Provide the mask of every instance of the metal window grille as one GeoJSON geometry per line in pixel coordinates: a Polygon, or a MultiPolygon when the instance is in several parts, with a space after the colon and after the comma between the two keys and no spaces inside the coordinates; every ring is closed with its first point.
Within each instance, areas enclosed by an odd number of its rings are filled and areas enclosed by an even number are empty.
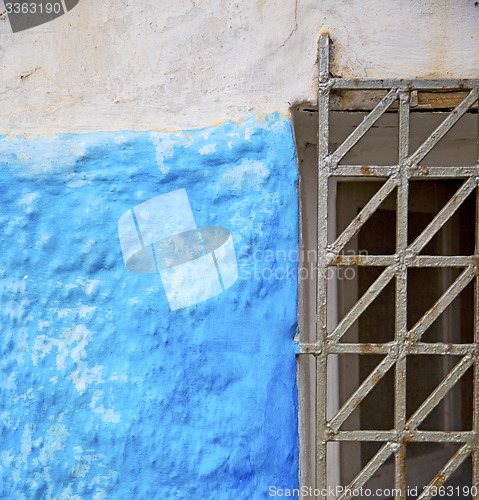
{"type": "MultiPolygon", "coordinates": [[[[468,167],[423,167],[420,162],[478,99],[479,80],[405,80],[397,79],[377,80],[332,78],[329,71],[329,36],[322,33],[319,44],[319,85],[318,100],[319,122],[318,151],[318,217],[317,326],[315,343],[300,343],[300,354],[316,356],[316,442],[315,487],[327,487],[327,443],[343,441],[374,441],[382,443],[380,449],[349,485],[351,489],[362,487],[390,456],[394,456],[394,485],[397,499],[406,496],[406,443],[412,442],[455,443],[460,447],[429,484],[439,487],[444,484],[467,457],[472,456],[472,485],[479,487],[479,280],[478,276],[479,242],[477,209],[479,165],[468,167]],[[334,242],[328,242],[328,179],[333,178],[362,178],[366,175],[386,179],[384,184],[334,242]],[[327,328],[327,289],[328,267],[353,265],[384,266],[384,270],[329,335],[327,328]],[[360,165],[343,165],[339,162],[393,103],[397,104],[399,121],[398,164],[389,166],[360,165]],[[328,355],[365,355],[369,353],[385,356],[331,419],[327,419],[326,405],[328,355]],[[333,153],[329,151],[329,119],[331,90],[387,90],[386,95],[333,153]],[[461,187],[413,242],[408,242],[408,189],[410,179],[464,179],[461,187]],[[455,90],[468,91],[466,96],[415,152],[409,152],[410,99],[413,92],[455,90]],[[396,221],[396,249],[394,255],[341,255],[341,251],[394,189],[397,189],[396,221]],[[411,329],[407,329],[407,284],[409,267],[462,267],[462,272],[435,304],[411,329]],[[409,419],[406,415],[406,357],[412,354],[460,355],[461,359],[409,419]],[[456,211],[464,200],[475,190],[476,197],[475,255],[437,256],[420,255],[421,251],[456,211]],[[339,343],[348,329],[391,281],[395,282],[395,340],[383,344],[339,343]],[[418,430],[419,426],[472,365],[473,369],[473,430],[456,432],[418,430]],[[426,343],[421,340],[424,333],[471,281],[474,281],[474,342],[467,344],[426,343]],[[394,371],[394,428],[390,430],[341,430],[341,426],[389,369],[394,371]]],[[[432,489],[419,495],[421,499],[430,498],[432,489]]],[[[341,499],[350,497],[346,490],[341,499]]]]}

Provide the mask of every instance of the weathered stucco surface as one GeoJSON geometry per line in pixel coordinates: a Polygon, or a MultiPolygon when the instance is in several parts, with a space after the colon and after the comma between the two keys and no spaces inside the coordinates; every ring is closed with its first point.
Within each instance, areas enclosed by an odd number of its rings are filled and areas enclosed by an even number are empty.
{"type": "Polygon", "coordinates": [[[175,133],[127,132],[0,138],[0,394],[0,498],[24,500],[33,498],[52,499],[251,499],[268,498],[268,487],[293,488],[298,486],[298,450],[294,336],[296,327],[298,213],[294,148],[289,121],[282,116],[251,117],[241,124],[227,122],[219,127],[175,133]],[[139,274],[125,270],[118,234],[118,219],[132,206],[177,189],[186,189],[197,225],[226,226],[232,233],[238,264],[238,280],[222,294],[195,305],[171,312],[159,274],[139,274]]]}
{"type": "Polygon", "coordinates": [[[350,77],[478,77],[479,43],[479,4],[473,0],[406,0],[398,3],[381,0],[282,0],[227,2],[220,0],[187,0],[99,2],[92,0],[82,0],[71,12],[49,23],[14,35],[4,14],[0,19],[0,54],[2,63],[0,133],[9,133],[13,130],[47,133],[121,129],[177,129],[207,126],[227,119],[242,119],[250,112],[287,112],[293,102],[315,101],[316,44],[319,31],[329,30],[335,43],[333,67],[337,74],[350,77]]]}

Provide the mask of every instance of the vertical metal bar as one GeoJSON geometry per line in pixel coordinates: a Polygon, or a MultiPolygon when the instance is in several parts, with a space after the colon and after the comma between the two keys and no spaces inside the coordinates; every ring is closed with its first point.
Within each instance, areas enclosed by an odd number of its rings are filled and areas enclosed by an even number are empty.
{"type": "Polygon", "coordinates": [[[328,33],[321,33],[319,41],[318,123],[318,219],[317,240],[318,244],[317,261],[317,309],[316,340],[319,344],[321,352],[317,357],[316,368],[317,372],[316,393],[316,486],[322,489],[326,486],[327,476],[326,408],[327,394],[327,354],[325,343],[327,335],[327,262],[326,256],[328,240],[328,189],[329,167],[327,162],[329,153],[329,107],[330,93],[328,85],[329,75],[329,37],[328,33]]]}
{"type": "MultiPolygon", "coordinates": [[[[476,275],[474,282],[474,340],[476,353],[474,357],[473,372],[473,418],[474,446],[472,452],[472,486],[476,486],[472,491],[477,494],[472,496],[475,500],[478,496],[476,491],[479,486],[479,363],[477,350],[479,345],[479,276],[476,275]]],[[[476,260],[479,253],[479,186],[476,184],[476,201],[475,234],[475,251],[476,260]]],[[[479,165],[479,107],[478,105],[477,126],[477,162],[479,165]]]]}
{"type": "Polygon", "coordinates": [[[399,267],[396,278],[395,298],[396,302],[395,333],[395,341],[398,348],[395,369],[395,427],[398,437],[398,441],[395,453],[395,479],[396,499],[406,499],[406,444],[403,438],[406,422],[406,365],[405,336],[407,332],[407,267],[405,261],[405,255],[408,243],[407,239],[408,217],[408,184],[407,169],[405,162],[409,154],[409,105],[410,93],[405,91],[400,91],[399,96],[399,163],[401,167],[399,171],[400,178],[398,183],[397,202],[396,254],[399,258],[399,267]]]}
{"type": "Polygon", "coordinates": [[[476,135],[476,148],[477,146],[476,153],[476,164],[478,164],[479,166],[479,102],[478,104],[477,116],[476,135]]]}

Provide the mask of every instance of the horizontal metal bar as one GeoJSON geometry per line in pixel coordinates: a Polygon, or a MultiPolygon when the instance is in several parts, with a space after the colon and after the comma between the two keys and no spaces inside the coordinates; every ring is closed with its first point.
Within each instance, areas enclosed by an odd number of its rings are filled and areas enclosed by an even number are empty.
{"type": "MultiPolygon", "coordinates": [[[[408,355],[461,355],[472,354],[476,344],[455,344],[433,343],[425,343],[419,342],[411,344],[404,344],[402,347],[403,352],[408,355]]],[[[396,342],[388,343],[366,343],[362,344],[348,343],[333,343],[328,348],[328,354],[355,354],[359,355],[376,354],[381,354],[386,355],[393,351],[397,351],[396,342]]],[[[306,353],[311,354],[316,354],[320,352],[314,352],[314,344],[308,344],[313,348],[306,353]]]]}
{"type": "Polygon", "coordinates": [[[335,433],[330,433],[325,437],[330,441],[354,441],[377,442],[395,442],[398,437],[398,433],[394,430],[384,430],[380,431],[372,430],[353,430],[351,431],[339,431],[335,433]]]}
{"type": "Polygon", "coordinates": [[[418,342],[411,345],[406,344],[406,353],[412,355],[463,355],[472,354],[477,345],[473,344],[455,344],[433,343],[426,343],[418,342]]]}
{"type": "Polygon", "coordinates": [[[328,265],[333,266],[379,266],[386,267],[395,264],[397,260],[395,255],[339,255],[328,265]]]}
{"type": "Polygon", "coordinates": [[[395,341],[390,343],[369,343],[365,344],[347,343],[334,343],[329,346],[328,352],[331,354],[356,354],[360,355],[365,354],[382,354],[386,355],[390,353],[392,349],[396,349],[396,345],[395,341]]]}
{"type": "MultiPolygon", "coordinates": [[[[428,178],[432,179],[447,178],[461,178],[465,179],[471,177],[479,177],[479,165],[471,166],[415,166],[407,167],[406,171],[408,178],[428,178]]],[[[380,166],[376,165],[340,165],[328,174],[332,177],[353,177],[372,178],[376,177],[380,178],[392,176],[405,166],[397,165],[380,166]]]]}
{"type": "MultiPolygon", "coordinates": [[[[331,91],[330,108],[331,111],[360,111],[364,112],[371,111],[384,94],[385,89],[377,90],[336,90],[331,91]]],[[[412,111],[443,111],[450,110],[457,106],[466,95],[469,90],[457,90],[441,91],[435,90],[415,91],[415,95],[411,100],[410,107],[412,111]]],[[[311,103],[303,103],[294,107],[295,111],[316,112],[315,105],[311,103]]],[[[388,111],[396,110],[400,107],[394,102],[388,111]]],[[[472,107],[477,110],[477,104],[472,107]]]]}
{"type": "Polygon", "coordinates": [[[421,255],[419,256],[409,256],[405,258],[405,264],[409,267],[465,267],[477,264],[477,256],[437,256],[421,255]]]}
{"type": "Polygon", "coordinates": [[[328,174],[332,177],[354,177],[358,176],[365,177],[391,177],[394,173],[398,171],[400,167],[399,165],[386,166],[352,165],[339,165],[333,170],[328,174]]]}
{"type": "Polygon", "coordinates": [[[428,431],[414,430],[406,433],[406,440],[412,442],[425,442],[448,443],[473,443],[475,438],[475,433],[472,431],[428,431]]]}
{"type": "MultiPolygon", "coordinates": [[[[478,263],[479,256],[437,256],[421,255],[419,256],[405,256],[404,263],[409,267],[466,267],[478,263]]],[[[395,264],[398,260],[397,255],[339,255],[331,261],[330,266],[381,266],[386,267],[395,264]]]]}
{"type": "Polygon", "coordinates": [[[409,442],[425,442],[448,443],[471,443],[474,439],[474,432],[470,431],[419,431],[421,430],[408,431],[400,434],[395,430],[384,430],[380,431],[372,430],[353,430],[351,431],[339,431],[336,433],[329,432],[326,437],[328,441],[354,441],[377,442],[395,442],[402,440],[409,442]]]}
{"type": "Polygon", "coordinates": [[[422,166],[416,167],[408,167],[407,171],[409,178],[423,178],[427,177],[432,179],[437,178],[458,178],[479,177],[479,166],[475,165],[473,166],[442,166],[444,167],[436,166],[426,167],[422,166]]]}
{"type": "Polygon", "coordinates": [[[329,80],[329,87],[333,89],[347,89],[351,90],[358,89],[366,89],[375,90],[397,88],[408,90],[469,90],[479,86],[479,79],[353,79],[333,78],[329,80]]]}

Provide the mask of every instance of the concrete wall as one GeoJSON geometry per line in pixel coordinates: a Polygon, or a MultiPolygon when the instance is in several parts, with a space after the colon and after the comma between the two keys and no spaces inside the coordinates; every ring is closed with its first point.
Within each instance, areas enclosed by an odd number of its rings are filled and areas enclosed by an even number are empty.
{"type": "Polygon", "coordinates": [[[187,0],[100,2],[82,0],[71,12],[51,22],[24,32],[12,34],[5,14],[0,25],[2,73],[1,88],[0,134],[13,131],[68,132],[127,129],[179,129],[209,126],[227,119],[242,119],[251,112],[288,112],[291,103],[315,100],[317,38],[320,30],[329,30],[335,43],[334,72],[344,76],[393,77],[477,77],[479,5],[473,0],[404,0],[400,2],[385,2],[381,0],[252,0],[237,2],[218,0],[197,1],[187,0]]]}

